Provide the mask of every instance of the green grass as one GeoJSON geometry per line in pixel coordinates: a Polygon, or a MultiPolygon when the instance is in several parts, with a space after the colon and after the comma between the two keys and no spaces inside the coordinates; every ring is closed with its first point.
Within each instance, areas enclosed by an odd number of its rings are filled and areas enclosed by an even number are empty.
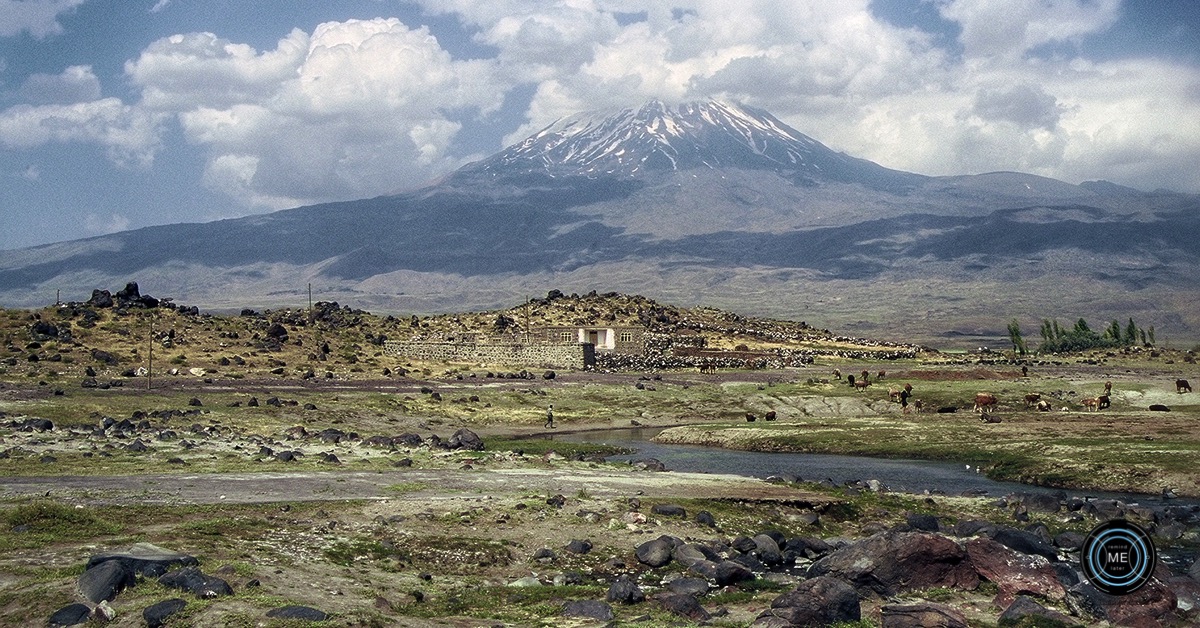
{"type": "Polygon", "coordinates": [[[40,500],[27,504],[23,504],[2,512],[3,527],[0,531],[0,547],[5,549],[42,547],[57,543],[98,539],[120,533],[124,527],[101,516],[92,508],[68,506],[49,501],[40,500]]]}

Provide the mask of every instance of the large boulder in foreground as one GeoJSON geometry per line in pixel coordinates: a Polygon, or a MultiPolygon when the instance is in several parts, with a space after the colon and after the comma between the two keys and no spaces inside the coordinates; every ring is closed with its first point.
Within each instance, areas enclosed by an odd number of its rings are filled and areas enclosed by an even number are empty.
{"type": "Polygon", "coordinates": [[[804,581],[793,590],[775,599],[768,610],[762,612],[752,625],[761,628],[781,626],[824,626],[844,622],[858,622],[861,618],[860,598],[855,588],[837,578],[818,576],[804,581]]]}
{"type": "Polygon", "coordinates": [[[965,550],[953,540],[936,533],[889,530],[835,550],[812,565],[808,572],[808,577],[831,576],[842,579],[860,589],[891,597],[901,592],[936,587],[973,590],[979,585],[979,578],[965,550]]]}
{"type": "Polygon", "coordinates": [[[1101,592],[1088,583],[1084,582],[1070,588],[1067,593],[1066,602],[1074,612],[1084,616],[1090,615],[1101,620],[1105,619],[1116,625],[1125,626],[1150,626],[1169,625],[1174,619],[1178,599],[1174,592],[1157,578],[1153,578],[1141,588],[1131,594],[1120,596],[1111,596],[1101,592]]]}
{"type": "Polygon", "coordinates": [[[1053,567],[1043,556],[1023,554],[990,539],[976,538],[966,542],[965,547],[971,562],[979,575],[998,586],[999,592],[995,599],[996,605],[1002,608],[1008,607],[1020,593],[1031,594],[1041,598],[1062,601],[1067,593],[1059,580],[1053,567]]]}
{"type": "Polygon", "coordinates": [[[89,568],[78,578],[78,588],[80,593],[85,599],[94,604],[104,601],[111,601],[122,591],[135,585],[136,581],[134,573],[126,566],[116,561],[108,561],[89,568]]]}
{"type": "Polygon", "coordinates": [[[114,561],[122,564],[135,574],[150,578],[157,578],[174,567],[193,566],[200,564],[196,558],[189,555],[171,551],[149,543],[136,543],[126,552],[109,553],[93,555],[88,561],[86,569],[90,569],[104,562],[114,561]]]}

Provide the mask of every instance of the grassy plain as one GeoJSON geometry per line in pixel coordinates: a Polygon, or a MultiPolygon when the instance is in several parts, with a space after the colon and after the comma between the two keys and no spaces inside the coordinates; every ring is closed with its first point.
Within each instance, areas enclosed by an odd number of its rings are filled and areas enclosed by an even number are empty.
{"type": "MultiPolygon", "coordinates": [[[[467,323],[447,318],[414,323],[337,310],[324,319],[290,318],[287,341],[271,343],[262,317],[186,317],[174,312],[114,314],[105,310],[92,327],[51,308],[38,313],[0,311],[0,475],[8,479],[0,493],[0,624],[43,623],[54,610],[76,600],[75,581],[90,555],[145,542],[196,555],[205,571],[229,579],[237,595],[213,600],[192,600],[172,625],[297,626],[263,617],[266,610],[287,604],[314,605],[334,615],[330,626],[573,625],[560,614],[566,600],[603,598],[613,577],[629,573],[655,592],[679,567],[651,570],[632,557],[636,545],[663,534],[689,539],[731,538],[773,528],[790,535],[854,538],[917,513],[935,514],[948,523],[972,517],[1012,523],[1012,512],[983,499],[863,493],[823,487],[645,472],[595,459],[604,448],[539,439],[548,404],[554,404],[556,431],[621,428],[637,425],[666,428],[659,439],[745,449],[803,451],[949,460],[981,467],[992,477],[1040,484],[1200,496],[1200,398],[1174,392],[1177,376],[1200,383],[1200,371],[1184,351],[1099,354],[1031,361],[1028,375],[997,357],[931,354],[909,361],[858,361],[826,356],[807,368],[617,373],[558,372],[554,379],[505,377],[521,369],[506,365],[418,363],[385,356],[378,340],[411,332],[458,333],[467,323]],[[408,433],[446,438],[463,427],[484,436],[484,452],[366,445],[362,438],[408,433]],[[714,514],[716,530],[689,519],[629,517],[668,503],[714,514]],[[980,390],[998,395],[1000,423],[982,423],[969,407],[980,390]],[[910,383],[927,412],[903,415],[887,389],[910,383]],[[835,367],[845,374],[886,370],[887,376],[860,393],[832,376],[835,367]],[[95,431],[107,420],[150,421],[151,429],[123,437],[95,431]],[[1113,407],[1096,413],[1084,411],[1079,399],[1099,394],[1105,381],[1113,381],[1113,407]],[[34,339],[34,315],[72,330],[70,338],[34,339]],[[55,430],[31,433],[12,426],[30,417],[51,419],[55,430]],[[1055,404],[1052,413],[1028,410],[1021,399],[1032,391],[1055,404]],[[595,548],[585,555],[563,550],[571,539],[589,539],[595,548]],[[149,364],[153,336],[154,380],[128,372],[149,364]],[[304,452],[292,463],[273,456],[284,449],[304,452]],[[348,438],[328,441],[312,435],[333,429],[348,438]],[[538,587],[510,586],[526,576],[538,579],[538,587]],[[1147,410],[1160,402],[1172,408],[1166,413],[1147,410]],[[534,558],[541,548],[553,550],[553,558],[534,558]]],[[[745,626],[795,579],[782,576],[711,594],[703,600],[717,626],[745,626]]],[[[950,602],[979,626],[995,626],[994,589],[926,591],[908,597],[950,602]]],[[[141,608],[179,594],[147,579],[114,600],[118,626],[138,626],[141,608]]],[[[615,608],[618,624],[675,625],[683,621],[654,604],[615,608]]],[[[1084,532],[1096,521],[1030,513],[1053,532],[1084,532]]],[[[781,341],[745,335],[714,338],[710,346],[776,347],[781,341]]],[[[795,346],[859,349],[863,345],[814,335],[795,346]]],[[[865,601],[863,626],[878,626],[880,599],[865,601]]],[[[636,321],[638,302],[621,302],[619,321],[636,321]]],[[[703,311],[712,324],[748,324],[703,311]]],[[[574,320],[543,305],[546,320],[574,320]]],[[[492,325],[494,313],[469,323],[492,325]]],[[[571,315],[592,316],[577,302],[571,315]]]]}

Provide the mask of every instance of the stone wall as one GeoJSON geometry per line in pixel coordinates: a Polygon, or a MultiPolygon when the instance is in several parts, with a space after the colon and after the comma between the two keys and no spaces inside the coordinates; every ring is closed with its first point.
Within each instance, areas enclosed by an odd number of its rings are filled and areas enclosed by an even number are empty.
{"type": "Polygon", "coordinates": [[[452,362],[479,362],[493,364],[530,366],[552,368],[568,368],[581,369],[595,364],[595,354],[593,345],[573,343],[493,343],[406,341],[388,341],[385,345],[385,354],[417,360],[452,362]]]}

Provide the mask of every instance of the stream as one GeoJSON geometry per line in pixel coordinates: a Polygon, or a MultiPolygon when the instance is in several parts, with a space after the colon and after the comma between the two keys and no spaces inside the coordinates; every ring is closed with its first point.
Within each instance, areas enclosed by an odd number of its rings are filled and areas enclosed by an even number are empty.
{"type": "Polygon", "coordinates": [[[817,482],[828,479],[839,486],[854,481],[879,480],[889,491],[919,494],[971,495],[1000,497],[1014,492],[1064,494],[1085,498],[1112,499],[1154,507],[1167,505],[1200,504],[1200,500],[1183,499],[1165,500],[1156,495],[1042,487],[1012,482],[995,481],[964,464],[939,461],[876,458],[827,454],[739,451],[706,446],[661,444],[650,440],[663,428],[628,428],[546,435],[551,440],[604,444],[631,450],[637,453],[609,457],[610,461],[628,461],[652,458],[659,460],[671,471],[729,474],[761,478],[772,476],[795,476],[804,481],[817,482]]]}

